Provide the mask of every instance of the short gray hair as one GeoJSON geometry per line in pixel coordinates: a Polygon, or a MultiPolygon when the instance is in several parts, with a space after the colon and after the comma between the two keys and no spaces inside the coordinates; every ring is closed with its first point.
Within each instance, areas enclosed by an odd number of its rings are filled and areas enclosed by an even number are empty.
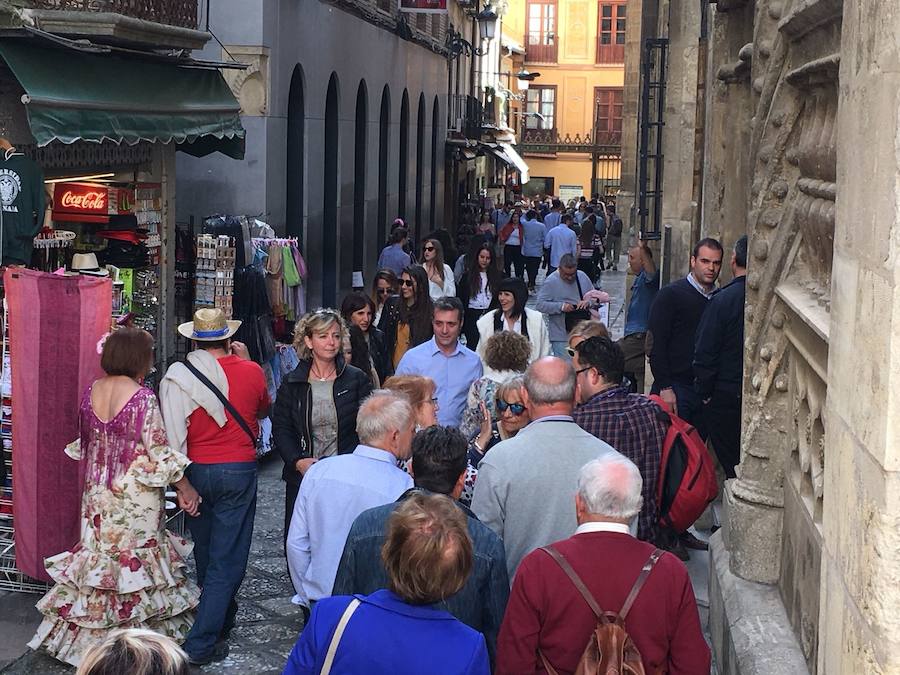
{"type": "Polygon", "coordinates": [[[403,394],[383,389],[374,391],[361,405],[358,412],[356,430],[361,443],[368,444],[381,438],[390,432],[403,430],[412,424],[413,416],[413,410],[408,400],[403,394]]]}
{"type": "Polygon", "coordinates": [[[539,405],[549,405],[562,402],[574,403],[576,386],[576,375],[573,367],[569,364],[564,378],[558,382],[549,382],[540,378],[535,368],[536,361],[526,371],[524,378],[524,386],[530,402],[539,405]]]}
{"type": "Polygon", "coordinates": [[[570,269],[577,266],[577,261],[574,255],[570,253],[565,253],[560,259],[558,268],[570,269]]]}
{"type": "Polygon", "coordinates": [[[606,516],[612,518],[629,520],[637,516],[642,507],[642,492],[643,482],[640,472],[634,463],[616,452],[591,461],[583,466],[579,473],[577,491],[587,511],[592,514],[606,516]]]}

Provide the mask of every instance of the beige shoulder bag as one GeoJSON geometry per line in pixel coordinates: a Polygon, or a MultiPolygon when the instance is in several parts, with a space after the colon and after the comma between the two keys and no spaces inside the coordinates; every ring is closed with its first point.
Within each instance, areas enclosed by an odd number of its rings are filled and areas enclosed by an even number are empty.
{"type": "Polygon", "coordinates": [[[342,615],[338,623],[331,641],[321,670],[319,675],[329,675],[332,667],[336,652],[346,627],[352,615],[361,603],[358,599],[353,598],[342,615]]]}

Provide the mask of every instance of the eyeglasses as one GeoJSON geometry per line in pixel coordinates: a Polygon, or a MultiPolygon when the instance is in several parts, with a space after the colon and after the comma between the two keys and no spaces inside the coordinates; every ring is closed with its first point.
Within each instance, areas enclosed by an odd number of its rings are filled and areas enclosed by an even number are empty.
{"type": "Polygon", "coordinates": [[[496,407],[500,413],[504,413],[508,408],[515,417],[521,415],[525,410],[524,404],[520,403],[511,403],[499,398],[496,403],[496,407]]]}
{"type": "Polygon", "coordinates": [[[435,247],[430,245],[428,246],[426,246],[422,249],[425,251],[434,251],[435,249],[435,247]]]}
{"type": "Polygon", "coordinates": [[[584,372],[593,368],[593,366],[588,366],[575,371],[576,377],[580,374],[584,372]]]}
{"type": "Polygon", "coordinates": [[[376,292],[380,295],[386,295],[390,294],[391,290],[392,289],[386,288],[379,288],[376,292]]]}
{"type": "Polygon", "coordinates": [[[400,283],[401,286],[413,287],[415,282],[411,279],[401,279],[399,283],[400,283]]]}

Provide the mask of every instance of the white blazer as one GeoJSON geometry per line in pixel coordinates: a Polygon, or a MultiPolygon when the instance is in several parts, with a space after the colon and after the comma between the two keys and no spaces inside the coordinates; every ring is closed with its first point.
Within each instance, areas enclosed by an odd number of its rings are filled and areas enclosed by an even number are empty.
{"type": "Polygon", "coordinates": [[[448,265],[444,264],[444,283],[443,288],[429,278],[429,293],[432,300],[436,300],[441,297],[448,296],[452,297],[456,295],[456,287],[454,274],[448,265]]]}
{"type": "MultiPolygon", "coordinates": [[[[524,319],[527,323],[528,338],[531,343],[531,362],[549,355],[551,351],[548,328],[543,314],[535,310],[524,308],[524,319]]],[[[485,313],[476,323],[480,337],[478,344],[477,352],[483,361],[487,341],[490,336],[494,334],[494,321],[495,313],[503,310],[498,309],[485,313]]]]}

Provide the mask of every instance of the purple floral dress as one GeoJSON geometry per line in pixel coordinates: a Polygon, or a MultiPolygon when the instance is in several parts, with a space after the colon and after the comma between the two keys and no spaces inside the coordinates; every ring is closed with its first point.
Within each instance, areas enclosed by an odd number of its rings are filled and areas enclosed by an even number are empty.
{"type": "Polygon", "coordinates": [[[83,396],[80,413],[80,438],[66,448],[66,454],[80,462],[84,480],[80,542],[71,550],[46,559],[45,567],[56,584],[36,606],[45,617],[29,645],[34,649],[41,647],[60,660],[77,666],[85,652],[115,629],[141,627],[157,631],[182,642],[193,622],[193,610],[199,602],[199,590],[185,575],[186,562],[193,545],[165,529],[165,487],[181,478],[190,460],[169,448],[156,395],[150,389],[140,388],[115,417],[105,423],[93,412],[90,388],[83,396]]]}

